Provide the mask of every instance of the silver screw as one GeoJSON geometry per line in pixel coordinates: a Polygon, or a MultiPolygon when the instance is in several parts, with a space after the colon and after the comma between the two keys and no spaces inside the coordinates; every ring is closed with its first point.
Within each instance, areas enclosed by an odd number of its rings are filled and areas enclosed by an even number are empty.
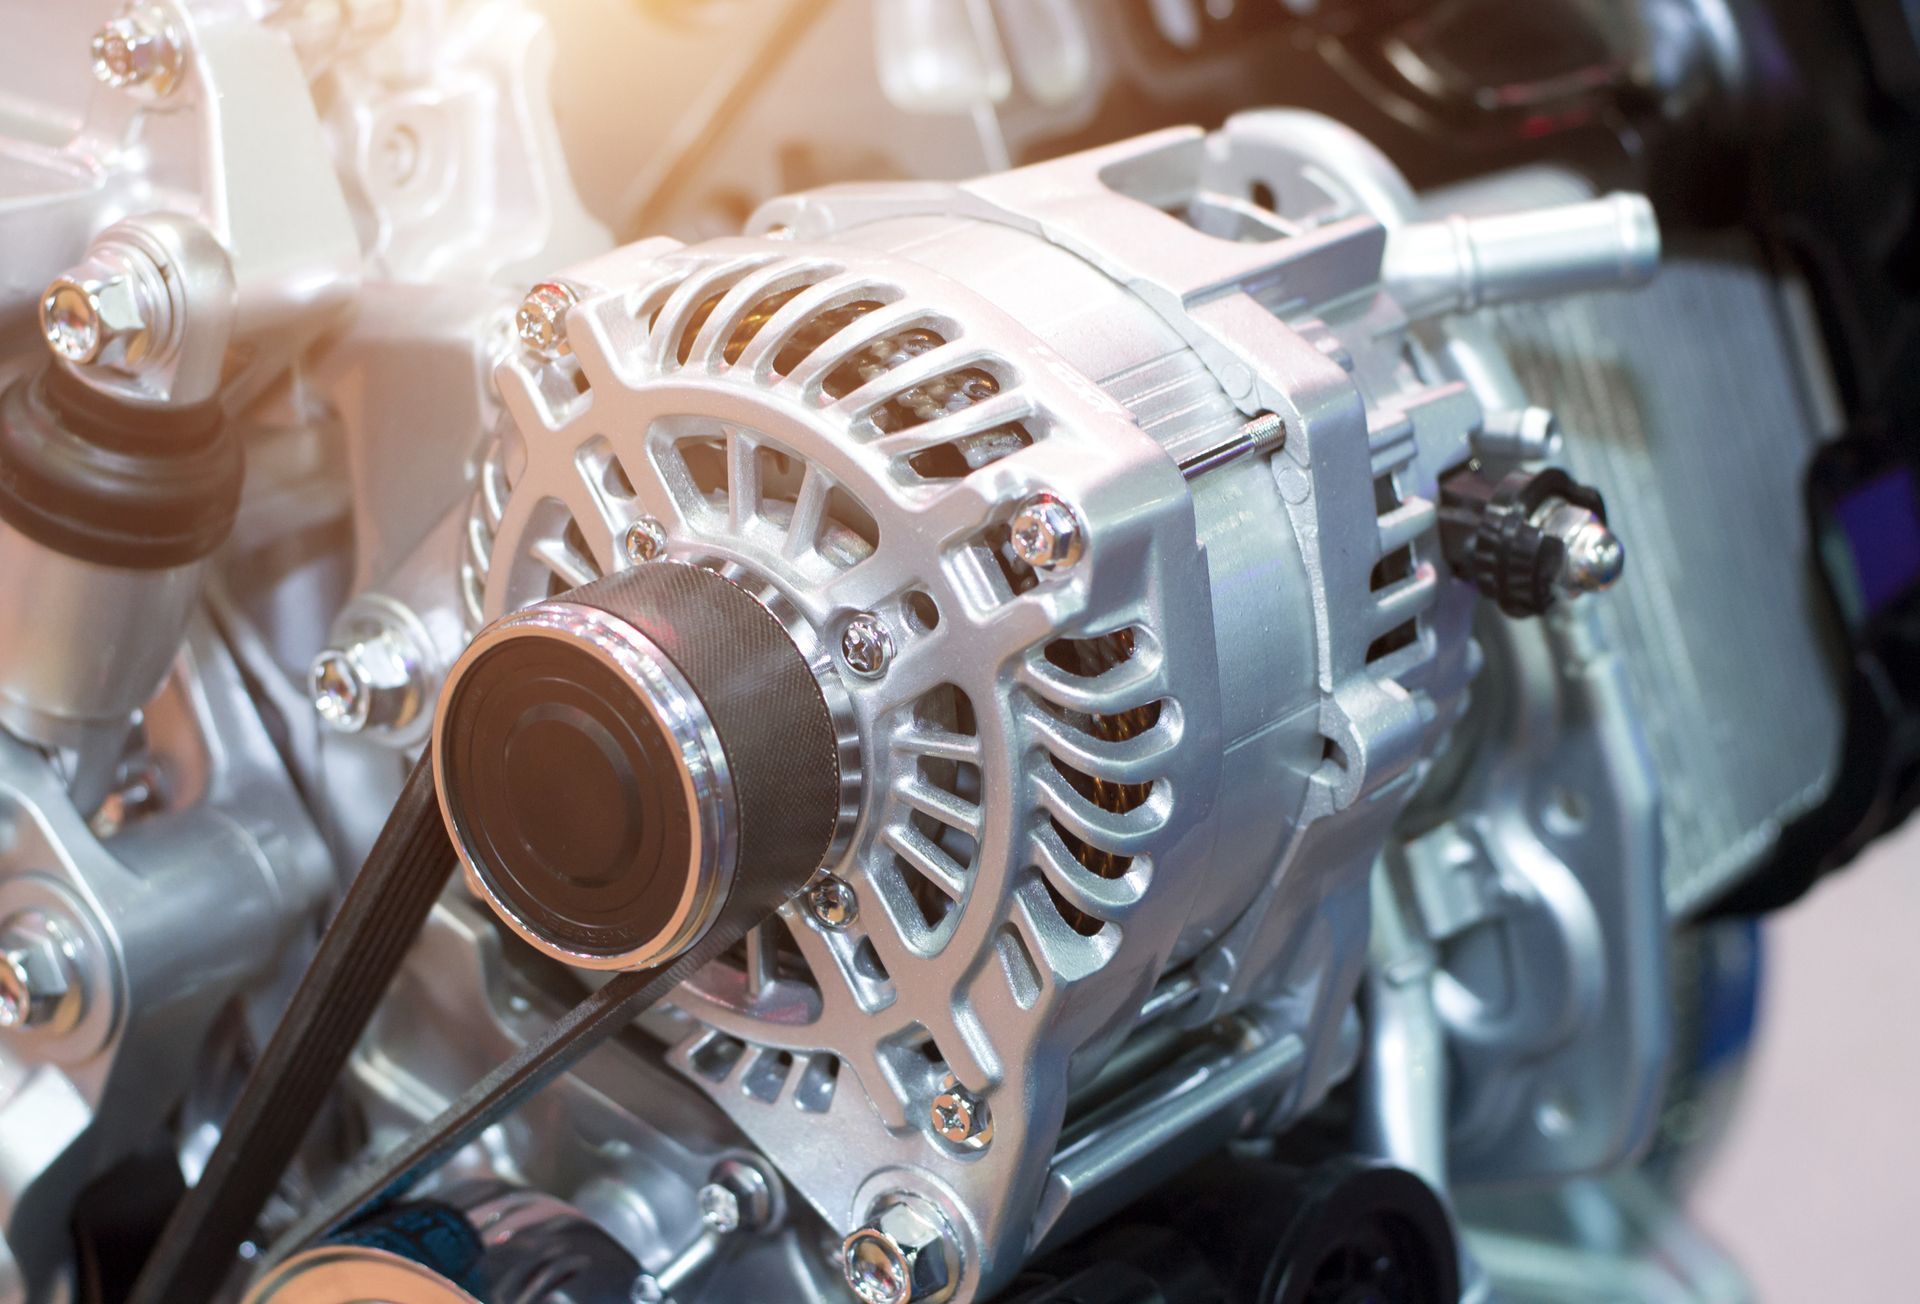
{"type": "Polygon", "coordinates": [[[185,63],[185,46],[162,12],[151,6],[138,6],[112,19],[94,34],[90,47],[93,75],[107,86],[157,97],[168,94],[178,82],[185,63]]]}
{"type": "Polygon", "coordinates": [[[85,1003],[84,980],[79,963],[77,942],[68,927],[42,911],[28,911],[11,917],[0,929],[0,1030],[69,1027],[78,1022],[85,1003]]]}
{"type": "Polygon", "coordinates": [[[807,890],[806,901],[809,910],[815,919],[825,927],[836,931],[845,930],[858,920],[859,904],[857,894],[851,885],[837,876],[823,873],[818,876],[807,890]]]}
{"type": "Polygon", "coordinates": [[[623,549],[629,562],[636,565],[655,560],[664,554],[667,544],[667,533],[661,522],[652,516],[644,516],[627,526],[623,536],[623,549]]]}
{"type": "Polygon", "coordinates": [[[391,628],[369,631],[364,637],[322,651],[309,667],[308,690],[316,713],[329,729],[344,734],[403,728],[419,717],[427,697],[423,659],[406,634],[391,628]]]}
{"type": "Polygon", "coordinates": [[[1051,493],[1033,495],[1019,506],[1010,522],[1010,540],[1013,552],[1022,561],[1039,571],[1054,571],[1075,565],[1084,553],[1084,532],[1077,515],[1071,506],[1051,493]]]}
{"type": "Polygon", "coordinates": [[[971,1149],[983,1149],[992,1139],[991,1113],[983,1099],[961,1086],[951,1073],[944,1078],[941,1092],[932,1101],[930,1114],[934,1129],[945,1141],[971,1149]]]}
{"type": "Polygon", "coordinates": [[[950,1298],[958,1282],[960,1263],[945,1221],[922,1201],[908,1196],[895,1196],[875,1210],[866,1224],[849,1235],[842,1244],[842,1266],[847,1283],[862,1304],[918,1304],[950,1298]]]}
{"type": "Polygon", "coordinates": [[[112,242],[96,246],[82,263],[51,282],[40,299],[40,324],[45,341],[56,354],[76,366],[97,365],[136,370],[155,356],[168,336],[172,318],[165,295],[163,272],[146,252],[126,243],[112,242]]]}
{"type": "Polygon", "coordinates": [[[555,361],[572,351],[566,335],[565,314],[578,300],[578,294],[572,287],[561,282],[541,282],[531,289],[516,314],[515,325],[517,336],[529,350],[548,361],[555,361]]]}
{"type": "Polygon", "coordinates": [[[894,654],[894,645],[889,629],[880,617],[871,612],[862,612],[853,617],[846,626],[841,641],[842,657],[849,668],[862,677],[879,678],[884,674],[894,654]]]}
{"type": "Polygon", "coordinates": [[[1554,498],[1534,513],[1534,522],[1543,532],[1560,540],[1566,550],[1558,585],[1562,591],[1574,596],[1601,591],[1613,586],[1624,573],[1626,555],[1623,543],[1595,512],[1554,498]]]}

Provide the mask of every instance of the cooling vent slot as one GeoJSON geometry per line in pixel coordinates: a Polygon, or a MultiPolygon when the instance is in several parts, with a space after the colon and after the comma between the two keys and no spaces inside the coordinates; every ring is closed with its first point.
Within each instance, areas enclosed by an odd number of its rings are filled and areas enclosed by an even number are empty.
{"type": "Polygon", "coordinates": [[[887,826],[884,837],[891,854],[886,863],[889,895],[898,903],[916,949],[936,952],[950,934],[949,923],[966,894],[976,869],[983,814],[983,789],[978,728],[971,700],[959,689],[948,684],[932,690],[914,704],[904,725],[895,732],[895,750],[914,758],[913,770],[897,789],[903,814],[887,826]]]}
{"type": "MultiPolygon", "coordinates": [[[[1070,675],[1092,680],[1134,659],[1135,635],[1130,629],[1093,639],[1052,641],[1044,651],[1047,660],[1070,675]]],[[[1054,754],[1049,761],[1076,792],[1100,809],[1121,815],[1140,808],[1152,794],[1151,782],[1123,783],[1078,769],[1054,754]]],[[[1119,743],[1144,735],[1158,723],[1162,709],[1156,700],[1111,713],[1059,712],[1060,719],[1101,742],[1119,743]]],[[[1076,861],[1099,878],[1118,879],[1132,866],[1132,857],[1105,850],[1085,840],[1052,815],[1049,823],[1076,861]]],[[[1102,921],[1071,905],[1050,882],[1048,892],[1067,923],[1085,936],[1099,932],[1102,921]]]]}
{"type": "Polygon", "coordinates": [[[1136,898],[1144,883],[1136,873],[1139,854],[1167,817],[1164,803],[1155,803],[1160,760],[1178,740],[1165,694],[1158,646],[1143,629],[1129,628],[1090,638],[1053,640],[1030,663],[1029,683],[1041,710],[1035,719],[1048,755],[1049,782],[1044,783],[1043,824],[1036,834],[1040,884],[1060,917],[1077,933],[1090,938],[1107,927],[1107,914],[1136,898]]]}

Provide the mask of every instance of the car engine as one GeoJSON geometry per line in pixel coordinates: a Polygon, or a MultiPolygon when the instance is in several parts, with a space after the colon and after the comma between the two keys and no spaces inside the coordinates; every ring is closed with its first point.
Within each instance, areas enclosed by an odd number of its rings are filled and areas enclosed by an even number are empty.
{"type": "Polygon", "coordinates": [[[1905,357],[1920,169],[1891,118],[1920,113],[1920,46],[1889,0],[1816,15],[1779,0],[143,0],[0,4],[0,849],[0,1301],[1037,1304],[1746,1298],[1736,1273],[1676,1212],[1730,1094],[1754,999],[1755,921],[1899,823],[1920,796],[1920,509],[1905,357]]]}

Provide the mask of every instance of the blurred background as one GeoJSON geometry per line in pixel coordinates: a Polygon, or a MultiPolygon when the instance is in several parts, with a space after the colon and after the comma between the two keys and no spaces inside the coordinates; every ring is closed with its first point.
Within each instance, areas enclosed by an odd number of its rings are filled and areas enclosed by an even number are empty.
{"type": "Polygon", "coordinates": [[[1702,1229],[1741,1265],[1763,1304],[1809,1301],[1890,1301],[1920,1298],[1914,1259],[1915,1216],[1920,1213],[1920,1090],[1920,1037],[1914,1036],[1920,991],[1916,920],[1920,920],[1920,824],[1913,823],[1767,922],[1759,1034],[1728,1132],[1693,1195],[1692,1207],[1702,1229]]]}

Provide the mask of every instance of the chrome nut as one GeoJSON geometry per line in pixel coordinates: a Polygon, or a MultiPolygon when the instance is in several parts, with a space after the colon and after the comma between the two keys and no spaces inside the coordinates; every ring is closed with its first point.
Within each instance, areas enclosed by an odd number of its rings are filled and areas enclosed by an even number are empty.
{"type": "Polygon", "coordinates": [[[85,1007],[84,976],[80,966],[77,940],[71,931],[45,912],[32,911],[13,916],[0,926],[0,1030],[37,1029],[61,1031],[78,1024],[85,1007]]]}
{"type": "Polygon", "coordinates": [[[944,1219],[922,1201],[912,1196],[895,1196],[876,1208],[868,1223],[848,1236],[842,1245],[842,1266],[848,1285],[863,1304],[937,1304],[951,1297],[958,1283],[960,1266],[957,1251],[944,1219]]]}
{"type": "Polygon", "coordinates": [[[186,61],[186,46],[163,12],[151,6],[137,6],[110,20],[93,35],[90,47],[92,71],[97,80],[110,87],[157,98],[168,94],[178,83],[186,61]]]}
{"type": "Polygon", "coordinates": [[[40,301],[40,322],[44,339],[56,354],[76,366],[104,366],[135,372],[155,359],[167,339],[171,315],[160,270],[146,253],[129,245],[105,244],[90,251],[86,260],[49,284],[40,301]]]}
{"type": "Polygon", "coordinates": [[[344,734],[401,729],[421,717],[428,693],[424,683],[423,656],[399,630],[384,630],[346,645],[323,650],[310,665],[308,683],[310,698],[322,722],[331,730],[344,734]]]}
{"type": "Polygon", "coordinates": [[[1015,556],[1038,571],[1053,571],[1070,567],[1079,561],[1084,552],[1084,531],[1077,515],[1069,504],[1049,493],[1039,493],[1020,504],[1010,522],[1010,544],[1015,556]]]}
{"type": "Polygon", "coordinates": [[[515,316],[515,327],[518,338],[529,351],[548,361],[556,361],[572,351],[566,334],[565,315],[578,300],[578,295],[572,287],[560,282],[542,282],[532,287],[515,316]]]}

